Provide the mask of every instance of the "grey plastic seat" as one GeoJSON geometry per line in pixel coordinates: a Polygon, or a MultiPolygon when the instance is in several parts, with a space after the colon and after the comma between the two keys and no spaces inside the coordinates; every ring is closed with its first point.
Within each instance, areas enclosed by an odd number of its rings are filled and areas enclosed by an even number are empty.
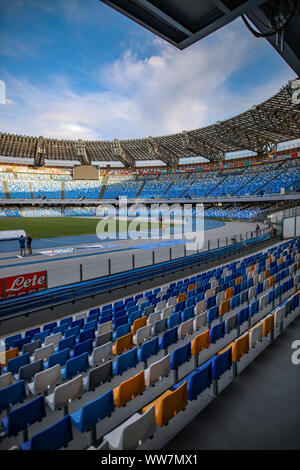
{"type": "Polygon", "coordinates": [[[154,385],[157,381],[166,376],[170,373],[170,355],[168,354],[158,361],[157,361],[150,365],[151,366],[144,371],[145,377],[145,383],[147,387],[154,385]]]}
{"type": "Polygon", "coordinates": [[[237,316],[238,314],[236,313],[225,320],[225,330],[226,334],[230,333],[233,330],[237,328],[237,316]]]}
{"type": "Polygon", "coordinates": [[[167,306],[175,306],[177,302],[177,296],[173,296],[175,297],[171,297],[168,299],[167,306]]]}
{"type": "Polygon", "coordinates": [[[8,372],[0,376],[0,389],[7,387],[13,384],[13,377],[11,372],[8,372]]]}
{"type": "Polygon", "coordinates": [[[44,370],[44,364],[43,359],[39,359],[39,360],[31,362],[32,363],[22,366],[19,370],[18,380],[23,380],[26,382],[30,382],[36,373],[40,372],[44,370]]]}
{"type": "Polygon", "coordinates": [[[152,313],[154,312],[155,307],[154,305],[150,305],[150,306],[145,307],[143,311],[143,316],[147,316],[147,317],[152,313]]]}
{"type": "Polygon", "coordinates": [[[107,343],[112,341],[113,339],[113,332],[111,331],[109,331],[105,333],[100,335],[96,336],[95,346],[93,347],[96,347],[107,344],[107,343]]]}
{"type": "Polygon", "coordinates": [[[158,302],[156,305],[155,311],[159,311],[166,307],[166,300],[165,300],[158,302]]]}
{"type": "Polygon", "coordinates": [[[84,321],[87,317],[87,312],[83,312],[76,314],[74,317],[74,321],[81,320],[79,319],[84,319],[84,321]]]}
{"type": "Polygon", "coordinates": [[[284,318],[285,310],[285,306],[284,306],[277,308],[274,313],[275,313],[274,320],[275,323],[275,327],[278,327],[283,320],[284,318]]]}
{"type": "Polygon", "coordinates": [[[82,375],[78,375],[72,379],[62,384],[57,386],[54,390],[54,392],[46,397],[46,403],[52,410],[56,410],[66,406],[75,399],[81,397],[84,392],[83,379],[82,375]]]}
{"type": "Polygon", "coordinates": [[[198,314],[206,311],[206,300],[203,300],[199,302],[195,305],[194,310],[195,315],[199,315],[198,314]]]}
{"type": "Polygon", "coordinates": [[[31,355],[33,354],[35,350],[41,348],[41,340],[39,339],[30,343],[28,343],[24,345],[22,350],[23,354],[28,353],[31,355]]]}
{"type": "Polygon", "coordinates": [[[144,414],[136,413],[108,434],[104,436],[104,440],[108,443],[110,450],[135,450],[140,445],[154,434],[156,429],[155,411],[155,407],[153,404],[144,414]]]}
{"type": "Polygon", "coordinates": [[[111,341],[103,345],[95,347],[93,350],[91,361],[91,365],[94,367],[100,364],[101,364],[111,358],[113,354],[112,351],[112,343],[111,341]]]}
{"type": "Polygon", "coordinates": [[[152,330],[152,335],[155,336],[156,336],[166,330],[167,326],[167,321],[166,317],[155,322],[153,327],[152,330]]]}
{"type": "Polygon", "coordinates": [[[219,292],[216,296],[216,303],[219,304],[223,301],[225,300],[225,291],[223,291],[219,292]]]}
{"type": "Polygon", "coordinates": [[[34,352],[34,361],[38,360],[39,359],[43,359],[45,362],[49,357],[49,356],[55,352],[54,345],[53,343],[52,343],[48,345],[37,349],[34,352]]]}
{"type": "Polygon", "coordinates": [[[256,287],[254,286],[250,288],[249,291],[249,300],[250,300],[255,297],[256,297],[256,287]]]}
{"type": "Polygon", "coordinates": [[[267,302],[268,294],[267,294],[260,296],[259,304],[259,308],[260,310],[264,309],[267,305],[267,302]]]}
{"type": "Polygon", "coordinates": [[[255,325],[254,326],[249,332],[249,342],[250,348],[254,348],[257,343],[257,342],[262,340],[263,334],[263,324],[261,323],[259,323],[255,325]]]}
{"type": "Polygon", "coordinates": [[[154,325],[155,322],[161,318],[161,313],[160,311],[156,311],[152,313],[151,313],[148,318],[147,321],[148,324],[154,325]]]}
{"type": "Polygon", "coordinates": [[[45,346],[49,345],[50,344],[54,344],[52,345],[57,346],[59,341],[62,339],[62,333],[60,332],[53,334],[45,338],[45,346]]]}
{"type": "Polygon", "coordinates": [[[97,336],[108,333],[109,332],[113,330],[113,323],[111,319],[110,321],[103,323],[99,325],[98,330],[96,334],[97,336]]]}
{"type": "Polygon", "coordinates": [[[98,366],[95,368],[90,370],[87,377],[84,378],[84,386],[86,391],[92,391],[94,390],[103,383],[110,381],[113,377],[113,373],[112,360],[109,360],[103,364],[98,366]]]}
{"type": "Polygon", "coordinates": [[[214,295],[214,293],[215,293],[213,288],[209,289],[205,292],[205,299],[206,299],[214,295]]]}
{"type": "Polygon", "coordinates": [[[58,385],[62,382],[61,369],[60,365],[56,365],[43,371],[36,373],[34,377],[32,382],[28,384],[28,390],[34,395],[39,393],[43,393],[48,392],[48,390],[58,385]]]}
{"type": "Polygon", "coordinates": [[[170,316],[173,312],[174,310],[174,306],[170,305],[172,306],[165,307],[162,311],[161,318],[166,318],[170,316]]]}

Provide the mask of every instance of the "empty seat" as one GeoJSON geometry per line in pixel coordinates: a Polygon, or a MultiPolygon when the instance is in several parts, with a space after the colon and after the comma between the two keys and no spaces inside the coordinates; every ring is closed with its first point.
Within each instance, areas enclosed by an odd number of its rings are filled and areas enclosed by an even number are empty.
{"type": "Polygon", "coordinates": [[[136,366],[138,362],[137,352],[137,348],[134,348],[118,356],[117,360],[114,362],[113,367],[114,375],[120,375],[129,369],[136,366]]]}
{"type": "Polygon", "coordinates": [[[52,367],[43,371],[39,372],[34,375],[33,382],[29,383],[28,386],[29,391],[34,395],[46,392],[50,389],[56,386],[62,382],[61,369],[59,365],[56,365],[52,367]]]}
{"type": "Polygon", "coordinates": [[[88,391],[92,391],[103,383],[110,381],[113,377],[113,371],[112,360],[110,360],[90,370],[87,377],[84,378],[84,385],[86,390],[88,391]]]}
{"type": "Polygon", "coordinates": [[[203,350],[209,347],[210,345],[210,330],[206,330],[206,331],[198,335],[192,340],[191,345],[191,354],[196,356],[203,350]]]}
{"type": "Polygon", "coordinates": [[[18,339],[14,341],[13,346],[14,348],[18,348],[19,351],[22,351],[24,345],[30,343],[31,339],[30,337],[26,337],[24,338],[18,339]]]}
{"type": "Polygon", "coordinates": [[[249,350],[249,333],[246,333],[246,334],[237,339],[232,345],[232,359],[234,362],[238,362],[249,350]]]}
{"type": "Polygon", "coordinates": [[[89,366],[88,353],[86,352],[78,356],[68,359],[65,365],[61,372],[64,379],[70,379],[74,377],[76,375],[88,370],[89,366]]]}
{"type": "Polygon", "coordinates": [[[117,339],[115,345],[113,345],[113,353],[114,355],[118,355],[132,348],[134,344],[133,343],[133,334],[132,332],[128,334],[121,337],[117,339]]]}
{"type": "Polygon", "coordinates": [[[14,404],[22,402],[25,400],[26,396],[25,382],[23,380],[19,380],[19,381],[1,389],[0,390],[0,412],[13,406],[14,404]]]}
{"type": "Polygon", "coordinates": [[[13,377],[11,373],[12,372],[8,372],[0,376],[0,389],[7,387],[13,384],[13,377]]]}
{"type": "Polygon", "coordinates": [[[181,347],[174,350],[170,356],[170,368],[173,370],[177,369],[180,366],[191,359],[191,343],[187,343],[187,344],[181,347]]]}
{"type": "Polygon", "coordinates": [[[222,374],[223,374],[232,367],[232,349],[230,346],[226,351],[222,352],[220,352],[215,356],[211,359],[212,369],[212,379],[214,380],[218,380],[222,374]]]}
{"type": "Polygon", "coordinates": [[[165,331],[159,341],[159,345],[160,349],[166,349],[171,345],[177,342],[178,338],[178,334],[177,327],[174,328],[169,330],[165,331]]]}
{"type": "Polygon", "coordinates": [[[6,366],[4,369],[5,372],[10,372],[13,374],[18,374],[20,367],[29,364],[30,360],[30,356],[29,353],[27,353],[11,359],[9,360],[8,361],[6,366]]]}
{"type": "Polygon", "coordinates": [[[45,400],[43,394],[35,399],[26,404],[11,411],[10,412],[7,417],[2,420],[2,423],[6,436],[10,437],[25,429],[35,422],[40,421],[46,416],[45,405],[45,400]]]}
{"type": "Polygon", "coordinates": [[[117,387],[113,390],[114,402],[117,407],[121,407],[127,404],[126,403],[145,391],[145,383],[144,370],[134,376],[123,382],[117,387]]]}
{"type": "Polygon", "coordinates": [[[155,414],[155,409],[153,405],[148,411],[143,414],[136,413],[127,420],[105,436],[103,441],[108,443],[109,449],[114,450],[134,450],[145,441],[153,435],[156,429],[155,414]]]}
{"type": "Polygon", "coordinates": [[[91,338],[89,339],[88,339],[78,343],[74,348],[73,352],[71,354],[72,357],[75,357],[83,354],[84,353],[88,353],[89,355],[92,353],[93,349],[93,339],[91,338]]]}
{"type": "Polygon", "coordinates": [[[275,319],[274,319],[276,327],[280,325],[284,318],[284,307],[280,307],[276,309],[274,313],[275,315],[275,319]]]}
{"type": "Polygon", "coordinates": [[[178,335],[180,339],[181,339],[193,333],[194,329],[194,319],[192,318],[180,324],[178,331],[178,335]]]}
{"type": "Polygon", "coordinates": [[[38,360],[39,359],[43,359],[44,361],[48,360],[49,356],[55,352],[54,346],[53,344],[49,344],[49,345],[39,348],[34,351],[34,361],[38,360]]]}
{"type": "Polygon", "coordinates": [[[45,362],[45,369],[48,368],[52,367],[57,364],[61,365],[59,366],[64,366],[66,362],[69,358],[69,348],[65,349],[65,350],[54,353],[50,355],[47,362],[45,362]]]}
{"type": "Polygon", "coordinates": [[[139,349],[138,352],[138,361],[145,361],[150,357],[157,354],[159,350],[158,336],[154,338],[144,343],[143,343],[139,349]]]}
{"type": "Polygon", "coordinates": [[[72,349],[74,346],[76,342],[76,337],[77,336],[73,335],[59,341],[58,345],[56,349],[57,352],[60,351],[67,349],[72,349]]]}
{"type": "Polygon", "coordinates": [[[48,324],[47,324],[43,326],[43,331],[50,330],[52,332],[55,327],[57,326],[57,322],[53,322],[48,324]]]}
{"type": "Polygon", "coordinates": [[[42,359],[39,359],[21,367],[19,370],[19,379],[21,379],[25,381],[26,382],[30,382],[36,373],[40,372],[44,370],[44,363],[42,359]]]}
{"type": "Polygon", "coordinates": [[[21,450],[58,450],[62,448],[67,446],[69,442],[73,440],[72,425],[70,416],[68,415],[61,420],[56,423],[43,431],[34,435],[30,440],[22,444],[20,447],[21,450]]]}
{"type": "Polygon", "coordinates": [[[139,328],[133,338],[133,342],[138,345],[146,341],[151,337],[152,331],[152,326],[150,325],[146,325],[146,326],[139,328]]]}
{"type": "Polygon", "coordinates": [[[109,390],[101,396],[94,400],[86,404],[80,409],[74,412],[70,415],[72,422],[81,433],[91,430],[95,425],[106,417],[110,416],[115,409],[113,397],[113,391],[109,390]]]}
{"type": "Polygon", "coordinates": [[[162,395],[150,404],[143,408],[142,413],[147,412],[150,407],[154,405],[155,407],[155,411],[156,423],[158,426],[162,426],[168,423],[170,419],[174,417],[180,411],[186,407],[187,403],[187,382],[185,381],[180,387],[173,391],[169,390],[162,395]]]}
{"type": "Polygon", "coordinates": [[[233,330],[237,328],[237,313],[233,315],[232,315],[225,320],[225,330],[226,334],[230,333],[233,330]]]}
{"type": "Polygon", "coordinates": [[[156,312],[151,313],[148,318],[147,321],[148,324],[150,325],[154,325],[155,322],[160,319],[161,313],[160,311],[156,311],[156,312]]]}
{"type": "Polygon", "coordinates": [[[143,327],[147,325],[147,316],[143,316],[142,318],[135,319],[131,327],[131,330],[133,334],[135,334],[139,328],[143,327]]]}
{"type": "Polygon", "coordinates": [[[206,325],[206,312],[204,312],[199,314],[193,319],[194,329],[195,331],[200,329],[204,326],[206,325]]]}
{"type": "Polygon", "coordinates": [[[8,348],[13,347],[14,342],[17,340],[22,338],[22,336],[19,332],[18,334],[16,334],[9,336],[5,338],[5,344],[8,348]]]}
{"type": "Polygon", "coordinates": [[[254,348],[258,341],[261,341],[263,336],[263,326],[261,322],[259,322],[250,329],[249,330],[249,344],[250,348],[254,348]]]}
{"type": "Polygon", "coordinates": [[[78,375],[72,379],[56,387],[55,388],[53,393],[46,397],[46,402],[51,409],[54,410],[59,409],[65,406],[70,402],[75,399],[81,396],[84,392],[83,383],[83,379],[82,375],[78,375]]]}
{"type": "Polygon", "coordinates": [[[102,334],[98,336],[96,336],[95,347],[97,347],[109,343],[107,342],[111,342],[113,339],[113,335],[112,331],[108,331],[108,332],[102,334]]]}
{"type": "Polygon", "coordinates": [[[131,332],[131,326],[130,322],[128,322],[123,325],[119,326],[114,333],[113,336],[114,342],[119,337],[121,337],[131,332]]]}
{"type": "Polygon", "coordinates": [[[62,339],[62,333],[58,332],[58,333],[53,334],[45,338],[45,346],[50,344],[54,344],[52,345],[57,346],[59,341],[62,339]]]}
{"type": "Polygon", "coordinates": [[[169,307],[165,307],[162,311],[161,318],[168,318],[173,312],[174,311],[174,307],[172,306],[167,306],[169,307]]]}
{"type": "Polygon", "coordinates": [[[93,349],[93,351],[91,361],[92,366],[96,366],[106,361],[112,357],[112,342],[109,342],[105,344],[97,347],[93,349]]]}
{"type": "Polygon", "coordinates": [[[153,336],[157,336],[158,335],[164,331],[166,330],[167,326],[167,318],[163,318],[155,322],[153,327],[152,332],[153,336]]]}
{"type": "Polygon", "coordinates": [[[8,361],[13,358],[17,357],[19,354],[18,348],[14,348],[6,351],[1,351],[0,354],[0,367],[5,367],[8,361]]]}
{"type": "Polygon", "coordinates": [[[170,373],[170,355],[168,354],[161,359],[155,362],[148,367],[145,371],[145,382],[147,387],[154,385],[157,381],[166,376],[170,373]]]}
{"type": "Polygon", "coordinates": [[[211,328],[210,333],[210,343],[213,344],[217,341],[225,336],[225,321],[223,321],[219,323],[211,328]]]}
{"type": "Polygon", "coordinates": [[[37,340],[30,343],[24,345],[23,348],[23,354],[25,353],[29,353],[31,355],[33,354],[35,350],[40,348],[41,346],[41,340],[37,340]]]}
{"type": "Polygon", "coordinates": [[[273,329],[274,331],[274,317],[275,319],[274,313],[269,315],[268,315],[263,322],[263,336],[267,336],[273,329]]]}
{"type": "Polygon", "coordinates": [[[110,321],[108,321],[99,325],[98,329],[97,334],[98,335],[104,334],[109,332],[112,331],[113,327],[113,323],[111,319],[110,321]]]}
{"type": "Polygon", "coordinates": [[[200,393],[209,388],[212,382],[212,374],[211,361],[208,361],[199,367],[188,375],[182,380],[171,388],[173,391],[179,389],[185,382],[187,385],[187,395],[189,400],[196,400],[200,393]]]}

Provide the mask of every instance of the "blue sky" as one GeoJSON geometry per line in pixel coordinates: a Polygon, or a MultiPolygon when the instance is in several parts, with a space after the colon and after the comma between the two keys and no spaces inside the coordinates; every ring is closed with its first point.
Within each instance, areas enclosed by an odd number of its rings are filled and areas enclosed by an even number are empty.
{"type": "Polygon", "coordinates": [[[0,105],[0,131],[28,135],[41,135],[54,138],[91,139],[135,138],[167,134],[204,126],[232,116],[268,98],[295,75],[289,67],[264,39],[255,39],[239,19],[184,51],[180,51],[104,4],[98,0],[0,0],[0,79],[6,82],[6,105],[0,105]]]}

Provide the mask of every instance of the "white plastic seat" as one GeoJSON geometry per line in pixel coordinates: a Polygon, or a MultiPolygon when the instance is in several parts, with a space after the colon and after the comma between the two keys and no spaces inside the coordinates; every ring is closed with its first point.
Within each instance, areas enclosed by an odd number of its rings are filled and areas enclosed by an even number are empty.
{"type": "Polygon", "coordinates": [[[87,316],[87,312],[83,312],[76,314],[74,317],[74,321],[80,320],[83,319],[85,320],[87,316]]]}
{"type": "Polygon", "coordinates": [[[225,300],[225,291],[223,291],[219,292],[216,296],[216,303],[219,304],[225,300]]]}
{"type": "Polygon", "coordinates": [[[46,397],[46,402],[51,409],[54,410],[61,408],[69,403],[76,398],[80,397],[84,393],[83,380],[82,375],[78,375],[72,379],[62,384],[57,386],[54,390],[54,392],[46,397]]]}
{"type": "Polygon", "coordinates": [[[259,277],[259,275],[257,274],[255,275],[254,276],[254,280],[253,278],[254,285],[256,285],[260,282],[259,277]]]}
{"type": "Polygon", "coordinates": [[[174,306],[172,305],[170,306],[168,306],[163,309],[161,316],[161,318],[166,318],[170,316],[173,312],[174,310],[174,306]]]}
{"type": "Polygon", "coordinates": [[[137,345],[142,343],[148,340],[152,335],[152,325],[150,324],[151,325],[147,325],[138,329],[136,333],[133,337],[133,343],[137,345]]]}
{"type": "Polygon", "coordinates": [[[147,320],[147,322],[148,324],[153,326],[155,322],[161,318],[161,312],[159,311],[155,312],[154,312],[150,314],[147,320]]]}
{"type": "Polygon", "coordinates": [[[249,291],[249,301],[252,297],[253,299],[256,295],[256,287],[254,286],[250,288],[249,291]]]}
{"type": "Polygon", "coordinates": [[[34,395],[45,392],[61,383],[62,382],[61,369],[60,365],[57,365],[45,370],[35,374],[33,382],[29,383],[28,386],[29,391],[34,395]]]}
{"type": "Polygon", "coordinates": [[[0,389],[4,388],[13,384],[13,377],[11,372],[8,372],[0,376],[0,389]]]}
{"type": "Polygon", "coordinates": [[[36,349],[34,352],[34,361],[41,359],[45,360],[44,361],[48,360],[48,357],[55,352],[54,345],[53,343],[50,344],[41,348],[36,349]]]}
{"type": "Polygon", "coordinates": [[[54,344],[52,345],[57,346],[59,341],[62,339],[62,333],[60,332],[53,334],[45,338],[45,346],[50,344],[54,344]]]}
{"type": "Polygon", "coordinates": [[[269,279],[265,279],[264,282],[264,291],[267,291],[269,288],[269,279]]]}
{"type": "Polygon", "coordinates": [[[97,347],[93,349],[92,357],[91,360],[91,364],[93,367],[103,363],[104,362],[105,362],[111,358],[113,354],[112,351],[112,343],[111,341],[103,345],[97,347]]]}
{"type": "Polygon", "coordinates": [[[140,298],[137,300],[137,301],[136,305],[139,306],[146,301],[146,298],[144,297],[140,298]]]}
{"type": "Polygon", "coordinates": [[[145,383],[147,387],[149,387],[155,384],[159,379],[164,377],[168,375],[170,372],[170,355],[168,354],[158,361],[157,361],[150,365],[151,366],[144,371],[145,375],[145,383]]]}
{"type": "Polygon", "coordinates": [[[155,311],[159,311],[166,307],[166,300],[165,300],[158,302],[156,305],[155,311]]]}
{"type": "Polygon", "coordinates": [[[204,312],[206,309],[206,300],[203,300],[199,302],[195,305],[194,310],[195,315],[199,315],[197,314],[204,312]]]}
{"type": "Polygon", "coordinates": [[[259,323],[253,327],[249,332],[249,342],[250,348],[254,348],[257,343],[257,342],[262,340],[263,334],[263,324],[261,323],[259,323]]]}
{"type": "Polygon", "coordinates": [[[206,312],[202,312],[193,319],[194,330],[196,331],[200,329],[204,326],[206,325],[206,312]]]}
{"type": "Polygon", "coordinates": [[[108,444],[111,450],[134,450],[145,441],[153,435],[156,429],[155,408],[153,404],[144,414],[136,413],[123,423],[105,436],[104,439],[108,444]]]}
{"type": "Polygon", "coordinates": [[[259,306],[260,310],[261,310],[267,306],[267,304],[268,294],[264,294],[266,295],[262,295],[259,300],[259,306]]]}
{"type": "Polygon", "coordinates": [[[263,272],[259,274],[259,282],[263,282],[264,280],[264,278],[265,272],[263,272]]]}
{"type": "Polygon", "coordinates": [[[275,327],[278,327],[283,320],[284,318],[285,306],[284,306],[275,310],[275,316],[274,320],[275,324],[275,327]]]}
{"type": "Polygon", "coordinates": [[[97,335],[98,336],[102,334],[108,333],[108,332],[113,330],[113,323],[111,319],[110,321],[100,324],[98,328],[97,335]]]}
{"type": "Polygon", "coordinates": [[[212,289],[208,289],[205,293],[205,299],[206,299],[214,295],[214,289],[210,288],[212,289]]]}
{"type": "Polygon", "coordinates": [[[167,304],[168,308],[170,306],[175,306],[177,302],[177,296],[173,296],[175,297],[170,297],[168,300],[167,304]]]}
{"type": "Polygon", "coordinates": [[[178,335],[180,339],[181,339],[193,333],[194,329],[193,325],[194,323],[194,319],[192,318],[180,324],[178,331],[178,335]]]}

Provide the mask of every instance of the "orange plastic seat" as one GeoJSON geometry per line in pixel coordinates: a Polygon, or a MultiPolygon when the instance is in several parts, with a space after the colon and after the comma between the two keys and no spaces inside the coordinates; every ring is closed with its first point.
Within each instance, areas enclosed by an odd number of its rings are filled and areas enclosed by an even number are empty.
{"type": "Polygon", "coordinates": [[[144,369],[142,371],[127,380],[123,382],[117,387],[113,389],[113,393],[115,406],[120,407],[124,406],[128,402],[145,391],[145,384],[144,369]]]}
{"type": "Polygon", "coordinates": [[[177,303],[182,302],[180,301],[185,301],[186,299],[186,294],[185,292],[180,294],[179,294],[177,298],[177,303]]]}
{"type": "Polygon", "coordinates": [[[221,302],[219,310],[219,315],[222,315],[230,311],[230,300],[226,300],[222,302],[221,302]]]}
{"type": "Polygon", "coordinates": [[[194,284],[190,284],[188,287],[188,292],[195,289],[195,284],[193,283],[194,284]]]}
{"type": "Polygon", "coordinates": [[[269,287],[275,286],[275,275],[274,275],[270,277],[269,282],[269,287]]]}
{"type": "Polygon", "coordinates": [[[169,422],[168,421],[174,417],[180,411],[186,407],[188,401],[187,392],[187,383],[186,381],[179,387],[174,391],[168,390],[162,395],[144,408],[142,409],[142,413],[145,413],[151,406],[155,405],[155,410],[156,424],[161,427],[169,422]]]}
{"type": "Polygon", "coordinates": [[[119,338],[118,338],[113,346],[113,353],[114,355],[118,355],[132,348],[133,346],[133,333],[129,333],[119,338]]]}
{"type": "Polygon", "coordinates": [[[237,285],[241,283],[242,279],[242,277],[240,276],[236,278],[235,281],[235,285],[237,285]]]}
{"type": "Polygon", "coordinates": [[[136,319],[131,327],[131,331],[134,335],[138,329],[147,325],[147,316],[144,316],[144,317],[137,319],[136,319]]]}
{"type": "Polygon", "coordinates": [[[9,350],[0,352],[0,363],[1,367],[3,367],[7,365],[8,360],[9,360],[18,356],[19,355],[19,351],[18,348],[14,348],[9,350]]]}
{"type": "Polygon", "coordinates": [[[232,343],[232,359],[234,362],[238,362],[249,350],[249,333],[247,332],[246,334],[236,340],[232,343]]]}
{"type": "Polygon", "coordinates": [[[275,317],[274,313],[265,318],[265,319],[263,322],[263,336],[267,336],[274,328],[275,322],[275,317]]]}
{"type": "Polygon", "coordinates": [[[193,355],[197,355],[203,350],[209,347],[210,345],[210,330],[206,330],[206,331],[196,336],[191,342],[191,354],[193,355]]]}
{"type": "Polygon", "coordinates": [[[269,253],[268,257],[268,261],[270,264],[273,260],[271,255],[269,253]]]}
{"type": "Polygon", "coordinates": [[[233,287],[230,287],[226,289],[225,294],[225,300],[229,300],[233,295],[233,291],[234,291],[233,287]]]}
{"type": "Polygon", "coordinates": [[[266,269],[264,275],[264,279],[267,279],[269,277],[270,273],[269,269],[266,269]]]}
{"type": "Polygon", "coordinates": [[[254,271],[255,267],[255,265],[251,265],[250,268],[250,272],[253,271],[254,271]]]}

